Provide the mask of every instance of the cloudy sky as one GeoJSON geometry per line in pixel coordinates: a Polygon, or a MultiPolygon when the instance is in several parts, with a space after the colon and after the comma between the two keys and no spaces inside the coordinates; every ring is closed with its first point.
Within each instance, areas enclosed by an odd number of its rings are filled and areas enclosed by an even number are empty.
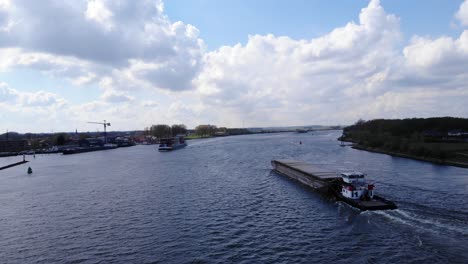
{"type": "Polygon", "coordinates": [[[359,119],[446,116],[468,117],[468,1],[447,0],[417,1],[398,0],[346,1],[260,0],[256,1],[206,0],[173,0],[165,2],[156,0],[80,0],[68,1],[46,0],[0,0],[0,131],[40,132],[75,131],[94,131],[103,129],[85,122],[105,120],[112,122],[112,130],[141,129],[155,123],[183,123],[190,127],[206,123],[231,127],[350,124],[359,119]]]}

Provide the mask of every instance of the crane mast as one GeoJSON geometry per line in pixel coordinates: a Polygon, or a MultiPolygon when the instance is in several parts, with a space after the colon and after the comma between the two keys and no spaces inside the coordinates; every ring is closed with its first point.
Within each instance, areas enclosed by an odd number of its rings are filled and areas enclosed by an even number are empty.
{"type": "Polygon", "coordinates": [[[107,144],[107,135],[106,128],[107,126],[111,126],[111,123],[106,122],[106,120],[102,120],[105,122],[86,122],[88,123],[95,124],[99,124],[104,126],[104,144],[107,144]]]}

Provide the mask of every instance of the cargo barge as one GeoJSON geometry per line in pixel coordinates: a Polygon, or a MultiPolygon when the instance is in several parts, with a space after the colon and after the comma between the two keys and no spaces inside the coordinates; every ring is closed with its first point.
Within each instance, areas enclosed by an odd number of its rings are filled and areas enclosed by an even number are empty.
{"type": "Polygon", "coordinates": [[[90,147],[77,147],[65,149],[62,151],[63,155],[77,154],[82,153],[98,151],[104,150],[108,150],[117,148],[116,144],[115,146],[108,146],[90,147]]]}
{"type": "Polygon", "coordinates": [[[161,153],[162,152],[170,151],[185,147],[187,145],[183,136],[181,135],[177,135],[176,137],[170,138],[163,138],[159,140],[159,145],[158,149],[161,153]]]}
{"type": "Polygon", "coordinates": [[[368,183],[365,179],[365,174],[358,172],[352,172],[339,174],[331,170],[318,167],[301,161],[291,160],[272,160],[271,163],[275,171],[288,177],[298,181],[303,184],[317,191],[326,195],[332,196],[338,201],[344,202],[363,211],[370,210],[381,210],[396,209],[397,207],[394,202],[385,199],[374,194],[374,184],[368,183]]]}

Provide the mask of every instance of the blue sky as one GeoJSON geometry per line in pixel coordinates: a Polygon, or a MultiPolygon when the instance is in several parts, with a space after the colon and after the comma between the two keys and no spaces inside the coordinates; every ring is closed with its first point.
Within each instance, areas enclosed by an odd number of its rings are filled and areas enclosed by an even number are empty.
{"type": "MultiPolygon", "coordinates": [[[[170,0],[165,3],[166,13],[173,21],[180,20],[192,24],[200,29],[200,34],[210,49],[215,49],[223,45],[233,45],[239,42],[246,43],[248,34],[266,34],[271,33],[278,36],[283,35],[298,39],[308,39],[319,36],[337,27],[342,26],[351,21],[357,21],[360,9],[367,5],[368,1],[364,0],[343,1],[339,0],[322,1],[318,0],[279,0],[275,1],[265,0],[249,1],[245,0],[231,1],[201,0],[188,1],[184,0],[170,0]]],[[[453,15],[460,5],[460,1],[446,0],[429,0],[422,3],[418,1],[396,0],[383,0],[381,2],[387,12],[397,14],[404,25],[402,29],[404,36],[408,38],[415,34],[434,36],[445,35],[455,36],[460,33],[461,28],[452,28],[450,24],[453,19],[453,15]]]]}
{"type": "Polygon", "coordinates": [[[333,1],[280,0],[276,1],[154,0],[130,1],[95,0],[57,1],[0,0],[0,131],[40,132],[45,131],[96,131],[87,121],[110,120],[114,130],[142,129],[156,123],[184,123],[190,128],[202,123],[229,127],[252,126],[322,125],[351,124],[358,119],[445,116],[468,117],[468,86],[468,0],[430,1],[377,0],[333,1]]]}

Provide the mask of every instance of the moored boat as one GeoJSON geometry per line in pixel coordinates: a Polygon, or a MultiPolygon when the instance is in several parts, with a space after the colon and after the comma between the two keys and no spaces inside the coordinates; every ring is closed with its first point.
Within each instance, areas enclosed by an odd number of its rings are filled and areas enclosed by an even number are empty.
{"type": "Polygon", "coordinates": [[[171,138],[163,138],[159,140],[159,145],[158,150],[161,151],[170,151],[181,148],[187,146],[187,145],[183,136],[178,135],[178,136],[171,138]]]}
{"type": "Polygon", "coordinates": [[[105,150],[108,150],[117,148],[117,146],[113,144],[106,144],[103,146],[84,147],[77,147],[69,148],[62,150],[63,155],[67,155],[74,154],[90,152],[105,150]]]}

